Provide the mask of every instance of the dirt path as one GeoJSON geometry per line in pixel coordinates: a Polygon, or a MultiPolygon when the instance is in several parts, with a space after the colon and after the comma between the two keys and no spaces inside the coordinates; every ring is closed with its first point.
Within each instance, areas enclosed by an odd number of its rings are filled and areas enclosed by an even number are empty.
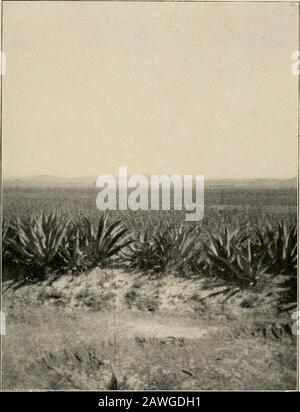
{"type": "Polygon", "coordinates": [[[240,333],[236,324],[206,321],[201,319],[156,313],[149,313],[125,311],[115,317],[113,313],[105,312],[68,311],[62,308],[42,306],[38,307],[28,307],[11,312],[7,319],[7,334],[4,340],[4,353],[3,374],[5,388],[32,389],[103,389],[110,388],[112,384],[112,376],[116,376],[118,389],[253,389],[257,388],[274,389],[291,389],[295,387],[295,347],[291,341],[285,343],[247,336],[240,333]]]}
{"type": "Polygon", "coordinates": [[[52,284],[33,285],[6,292],[4,301],[7,320],[6,334],[3,344],[3,380],[5,389],[111,389],[115,387],[122,389],[293,389],[296,385],[296,340],[280,332],[268,332],[267,325],[270,318],[265,316],[258,322],[257,314],[250,310],[240,311],[240,306],[229,303],[230,310],[235,307],[239,310],[235,315],[216,302],[204,306],[202,300],[207,292],[201,288],[201,283],[170,277],[156,281],[119,271],[107,271],[95,270],[87,276],[64,276],[52,284]]]}

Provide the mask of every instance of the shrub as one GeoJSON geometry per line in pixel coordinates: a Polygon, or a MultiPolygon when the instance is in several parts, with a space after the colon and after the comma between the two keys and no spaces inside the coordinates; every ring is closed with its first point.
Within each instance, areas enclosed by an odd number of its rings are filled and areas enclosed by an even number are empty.
{"type": "Polygon", "coordinates": [[[27,268],[29,277],[34,279],[43,278],[48,270],[52,270],[56,265],[60,246],[65,236],[68,223],[63,217],[54,212],[48,215],[44,212],[32,216],[28,219],[24,218],[23,220],[17,218],[11,226],[14,233],[14,237],[9,239],[9,243],[14,262],[27,268]]]}
{"type": "Polygon", "coordinates": [[[92,223],[87,217],[83,217],[79,222],[72,224],[68,231],[66,236],[63,241],[59,254],[62,260],[62,269],[70,271],[73,273],[80,273],[98,265],[104,265],[121,250],[131,243],[131,239],[127,229],[122,224],[120,220],[109,224],[107,215],[102,215],[99,220],[97,232],[95,232],[92,223]]]}
{"type": "Polygon", "coordinates": [[[117,220],[110,224],[109,224],[107,215],[103,215],[99,220],[97,233],[95,239],[95,260],[98,265],[104,264],[107,260],[117,254],[132,243],[133,241],[131,234],[129,232],[128,228],[124,227],[124,226],[120,220],[117,220]]]}
{"type": "Polygon", "coordinates": [[[184,273],[188,269],[194,270],[199,261],[200,250],[195,248],[195,239],[192,235],[192,230],[183,224],[179,225],[175,225],[165,224],[155,228],[149,223],[145,231],[138,235],[133,243],[121,254],[128,267],[137,269],[151,273],[165,273],[170,270],[184,273]]]}
{"type": "Polygon", "coordinates": [[[288,305],[292,304],[293,308],[297,306],[297,226],[293,224],[289,225],[284,222],[280,222],[274,228],[269,224],[262,230],[257,230],[256,233],[258,241],[258,245],[262,254],[264,263],[268,266],[268,272],[276,276],[277,275],[283,275],[284,279],[281,285],[279,296],[279,300],[282,305],[288,305]]]}
{"type": "Polygon", "coordinates": [[[209,272],[212,277],[210,280],[217,281],[218,285],[226,285],[229,287],[221,291],[230,295],[234,294],[245,288],[250,288],[256,285],[260,277],[266,272],[267,268],[263,263],[260,254],[251,239],[245,236],[240,236],[237,231],[231,232],[225,224],[218,234],[208,233],[208,242],[205,247],[209,272]]]}
{"type": "Polygon", "coordinates": [[[292,225],[288,226],[285,222],[280,222],[274,228],[269,224],[262,230],[256,230],[256,234],[258,239],[258,245],[264,255],[264,263],[269,266],[270,273],[297,276],[297,229],[296,225],[292,225]]]}
{"type": "Polygon", "coordinates": [[[59,250],[60,264],[60,268],[64,271],[69,271],[72,273],[80,273],[89,269],[94,265],[94,257],[95,239],[92,225],[88,219],[84,218],[81,222],[72,223],[68,228],[66,235],[63,240],[59,250]]]}
{"type": "Polygon", "coordinates": [[[9,239],[12,238],[12,231],[10,223],[8,220],[2,220],[2,236],[1,240],[2,252],[2,261],[3,265],[10,263],[11,259],[10,243],[9,239]]]}

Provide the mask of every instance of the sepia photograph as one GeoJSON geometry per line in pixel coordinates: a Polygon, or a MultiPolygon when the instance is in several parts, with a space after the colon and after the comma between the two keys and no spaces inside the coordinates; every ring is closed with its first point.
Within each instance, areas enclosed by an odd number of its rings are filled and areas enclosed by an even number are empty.
{"type": "MultiPolygon", "coordinates": [[[[181,391],[181,398],[154,398],[142,406],[187,406],[183,391],[298,391],[298,345],[299,323],[298,300],[298,136],[300,53],[299,2],[221,1],[1,1],[1,312],[1,392],[74,391],[157,391],[181,391]]],[[[134,401],[102,395],[97,407],[132,408],[134,401]]],[[[199,407],[199,397],[194,397],[192,407],[199,407]]]]}

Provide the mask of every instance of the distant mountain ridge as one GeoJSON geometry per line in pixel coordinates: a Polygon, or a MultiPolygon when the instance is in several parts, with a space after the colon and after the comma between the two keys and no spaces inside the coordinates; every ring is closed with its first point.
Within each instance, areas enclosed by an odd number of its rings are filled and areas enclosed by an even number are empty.
{"type": "MultiPolygon", "coordinates": [[[[69,178],[61,177],[57,177],[49,175],[37,175],[39,176],[25,177],[8,177],[3,179],[4,187],[27,188],[25,187],[39,188],[55,188],[66,187],[89,188],[95,188],[97,177],[90,176],[69,178]]],[[[268,179],[262,178],[256,178],[254,179],[209,179],[205,180],[205,184],[206,188],[251,188],[255,189],[272,188],[285,189],[283,188],[297,189],[297,178],[279,179],[272,178],[268,179]]],[[[147,176],[148,182],[150,182],[150,176],[147,176]]],[[[116,180],[118,182],[117,177],[116,180]]]]}

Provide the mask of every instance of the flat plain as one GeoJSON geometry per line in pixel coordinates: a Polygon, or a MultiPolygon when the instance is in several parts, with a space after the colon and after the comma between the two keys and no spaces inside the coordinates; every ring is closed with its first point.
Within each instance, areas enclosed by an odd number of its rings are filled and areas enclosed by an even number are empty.
{"type": "Polygon", "coordinates": [[[98,250],[97,261],[90,254],[91,241],[96,237],[99,221],[104,218],[95,205],[96,189],[74,187],[4,187],[3,214],[11,239],[2,243],[3,270],[2,301],[7,323],[3,346],[3,385],[5,390],[86,389],[190,389],[208,390],[296,389],[296,337],[293,333],[293,313],[296,309],[297,255],[294,229],[297,219],[297,196],[294,188],[229,187],[224,186],[207,188],[205,195],[205,216],[203,222],[184,224],[184,212],[164,211],[116,211],[107,213],[106,232],[116,220],[127,232],[123,234],[131,241],[122,247],[116,242],[116,253],[107,254],[107,245],[98,250]],[[45,213],[42,236],[47,240],[46,219],[53,211],[62,218],[71,221],[57,252],[57,260],[49,260],[49,250],[35,251],[30,233],[39,227],[33,217],[45,213]],[[28,242],[26,251],[20,243],[20,230],[25,230],[28,242]],[[42,257],[49,268],[36,265],[42,257]],[[87,235],[87,226],[95,232],[87,235]],[[76,248],[73,239],[79,239],[76,248]]]}

